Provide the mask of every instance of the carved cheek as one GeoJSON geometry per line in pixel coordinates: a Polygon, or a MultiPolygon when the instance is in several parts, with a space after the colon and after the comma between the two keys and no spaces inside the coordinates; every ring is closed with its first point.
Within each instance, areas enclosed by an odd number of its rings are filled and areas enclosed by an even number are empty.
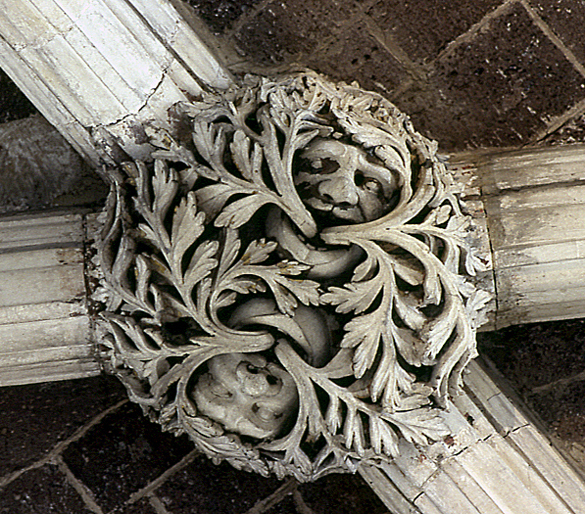
{"type": "Polygon", "coordinates": [[[260,438],[270,438],[278,435],[284,424],[289,417],[291,409],[289,405],[276,405],[272,402],[259,401],[252,404],[246,416],[248,423],[240,422],[239,432],[244,434],[243,430],[248,432],[244,435],[249,435],[260,438]],[[248,428],[244,429],[243,426],[248,426],[248,428]]]}
{"type": "Polygon", "coordinates": [[[280,396],[267,400],[262,400],[256,403],[253,407],[254,414],[260,421],[263,426],[267,423],[276,427],[281,425],[295,410],[298,403],[298,398],[296,397],[280,396]]]}
{"type": "Polygon", "coordinates": [[[281,384],[278,394],[264,400],[264,405],[268,408],[275,412],[283,412],[286,414],[295,409],[298,404],[298,393],[296,385],[291,376],[283,371],[279,373],[274,373],[279,377],[281,384]]]}
{"type": "Polygon", "coordinates": [[[281,407],[276,409],[270,402],[258,401],[252,400],[248,398],[240,398],[241,402],[234,409],[230,410],[230,420],[228,420],[226,427],[242,435],[246,435],[260,439],[275,437],[280,430],[286,418],[281,407]]]}
{"type": "Polygon", "coordinates": [[[232,394],[219,396],[213,391],[208,380],[202,380],[206,378],[202,376],[202,378],[193,391],[193,398],[199,411],[206,416],[207,416],[216,421],[222,422],[226,420],[228,410],[232,408],[233,398],[232,394]]]}
{"type": "Polygon", "coordinates": [[[278,428],[282,421],[283,413],[281,409],[276,409],[272,406],[265,405],[262,403],[254,403],[251,409],[254,415],[254,418],[258,419],[261,425],[262,425],[266,428],[278,428]]]}
{"type": "Polygon", "coordinates": [[[271,437],[277,435],[282,427],[295,411],[298,405],[298,394],[296,386],[291,376],[284,376],[279,378],[282,380],[282,384],[277,395],[254,399],[250,403],[250,421],[262,429],[269,430],[271,437]]]}
{"type": "Polygon", "coordinates": [[[380,198],[378,194],[367,190],[362,189],[359,193],[359,205],[365,221],[371,221],[385,215],[385,205],[380,198]]]}

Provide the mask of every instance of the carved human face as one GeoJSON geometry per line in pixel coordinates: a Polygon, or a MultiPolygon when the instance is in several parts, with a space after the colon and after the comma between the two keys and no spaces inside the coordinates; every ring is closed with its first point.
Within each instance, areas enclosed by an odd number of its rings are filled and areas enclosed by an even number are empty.
{"type": "Polygon", "coordinates": [[[193,397],[200,412],[223,425],[228,431],[260,439],[268,439],[277,436],[298,404],[298,393],[292,377],[281,367],[258,354],[228,354],[215,357],[208,361],[208,372],[201,376],[193,390],[193,397]]]}
{"type": "Polygon", "coordinates": [[[397,179],[394,173],[370,156],[361,148],[334,140],[319,139],[313,142],[302,152],[301,157],[310,162],[310,168],[299,172],[295,178],[295,183],[301,187],[303,201],[309,206],[323,213],[349,222],[358,223],[374,220],[388,212],[392,197],[397,187],[397,179]]]}

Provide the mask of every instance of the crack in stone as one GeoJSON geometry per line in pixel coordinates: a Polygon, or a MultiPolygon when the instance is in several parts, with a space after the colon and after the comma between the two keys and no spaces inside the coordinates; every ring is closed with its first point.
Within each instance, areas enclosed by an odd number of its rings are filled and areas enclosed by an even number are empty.
{"type": "Polygon", "coordinates": [[[157,84],[151,88],[150,92],[146,96],[141,106],[133,112],[128,113],[115,121],[104,124],[94,125],[86,128],[89,130],[97,130],[104,129],[106,130],[111,127],[121,124],[134,117],[139,118],[141,113],[148,107],[151,99],[158,93],[167,77],[167,72],[173,62],[170,60],[161,71],[161,76],[157,84]]]}
{"type": "Polygon", "coordinates": [[[17,52],[21,52],[26,49],[41,50],[49,44],[59,37],[61,37],[68,43],[66,36],[70,34],[73,30],[77,28],[76,24],[67,16],[71,24],[65,31],[58,31],[54,25],[39,11],[42,17],[49,22],[49,24],[56,32],[49,37],[40,39],[37,41],[33,41],[26,43],[17,43],[13,44],[9,42],[3,37],[2,38],[11,48],[17,52]]]}
{"type": "MultiPolygon", "coordinates": [[[[120,140],[120,137],[110,130],[127,124],[129,129],[135,128],[140,131],[145,123],[152,120],[141,119],[141,114],[150,107],[150,101],[155,95],[159,93],[167,76],[167,71],[173,62],[171,60],[162,71],[160,79],[156,85],[151,90],[140,107],[136,110],[127,114],[116,120],[110,123],[90,126],[85,128],[88,132],[94,148],[102,160],[109,165],[116,165],[116,153],[121,152],[126,153],[124,150],[125,142],[120,140]]],[[[139,134],[134,132],[134,140],[128,141],[137,145],[148,144],[147,140],[141,143],[138,140],[139,134]]]]}

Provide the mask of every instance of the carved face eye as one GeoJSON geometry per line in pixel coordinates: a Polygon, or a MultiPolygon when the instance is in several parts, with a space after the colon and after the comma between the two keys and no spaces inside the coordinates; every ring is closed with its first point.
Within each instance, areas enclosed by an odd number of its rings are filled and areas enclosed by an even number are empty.
{"type": "Polygon", "coordinates": [[[271,374],[266,374],[264,368],[261,368],[251,363],[246,363],[246,370],[249,374],[256,375],[263,373],[265,377],[266,381],[269,385],[275,385],[279,383],[279,379],[271,374]]]}
{"type": "Polygon", "coordinates": [[[311,166],[314,173],[323,174],[329,174],[333,173],[338,170],[340,166],[339,163],[332,159],[326,158],[319,158],[321,159],[316,159],[311,162],[311,166]]]}
{"type": "Polygon", "coordinates": [[[365,178],[361,186],[364,190],[369,192],[373,194],[380,195],[384,192],[381,184],[378,180],[371,178],[365,178]]]}
{"type": "Polygon", "coordinates": [[[249,362],[246,366],[246,370],[250,373],[252,374],[256,374],[259,373],[259,368],[250,363],[249,362]]]}
{"type": "Polygon", "coordinates": [[[378,195],[383,193],[383,189],[382,185],[379,180],[368,176],[360,171],[356,171],[354,177],[354,181],[355,185],[365,191],[378,195]]]}
{"type": "Polygon", "coordinates": [[[262,421],[269,422],[273,421],[278,418],[282,416],[282,414],[279,415],[272,410],[265,407],[261,406],[256,403],[252,406],[252,410],[262,421]]]}
{"type": "Polygon", "coordinates": [[[214,396],[224,399],[230,399],[233,397],[233,393],[228,389],[220,382],[215,379],[210,385],[210,390],[214,396]]]}

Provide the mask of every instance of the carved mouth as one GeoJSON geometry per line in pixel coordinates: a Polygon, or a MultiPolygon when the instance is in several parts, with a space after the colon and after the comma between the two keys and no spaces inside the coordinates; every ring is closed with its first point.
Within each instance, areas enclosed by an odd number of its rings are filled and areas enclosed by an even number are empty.
{"type": "Polygon", "coordinates": [[[304,200],[305,204],[323,213],[329,214],[331,218],[334,218],[355,223],[360,223],[366,221],[363,214],[358,206],[344,206],[330,203],[319,197],[312,197],[304,200]]]}
{"type": "Polygon", "coordinates": [[[334,206],[330,213],[336,217],[348,221],[356,223],[361,223],[365,221],[365,219],[361,211],[358,207],[351,207],[345,208],[341,206],[334,206]]]}
{"type": "Polygon", "coordinates": [[[332,204],[325,201],[318,197],[305,198],[304,203],[311,207],[320,211],[328,212],[332,211],[335,206],[332,204]]]}

